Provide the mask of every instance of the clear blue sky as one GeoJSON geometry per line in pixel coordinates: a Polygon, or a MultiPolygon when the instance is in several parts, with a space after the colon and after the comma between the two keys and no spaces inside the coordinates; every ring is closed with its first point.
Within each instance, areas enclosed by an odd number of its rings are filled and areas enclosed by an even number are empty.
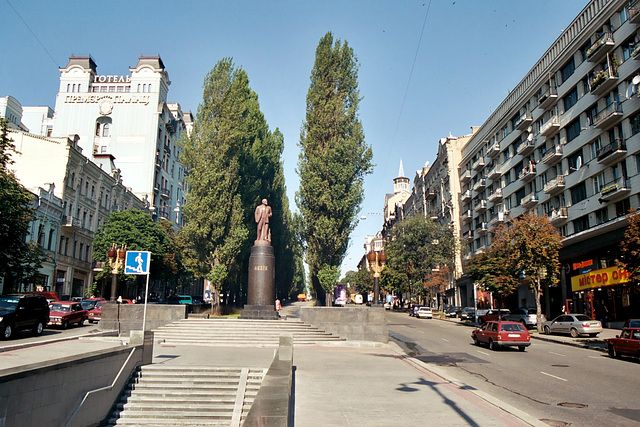
{"type": "Polygon", "coordinates": [[[381,229],[384,194],[392,191],[392,179],[397,176],[401,157],[409,179],[427,161],[434,161],[438,140],[450,134],[456,136],[470,133],[470,126],[480,126],[553,42],[586,5],[586,0],[495,1],[463,0],[450,1],[330,0],[155,1],[88,1],[0,0],[0,25],[3,35],[0,47],[0,96],[12,95],[24,105],[50,105],[53,109],[59,84],[58,67],[65,66],[70,54],[92,54],[100,74],[128,75],[128,67],[135,65],[140,54],[160,54],[170,76],[169,100],[195,113],[200,102],[204,76],[222,57],[233,57],[236,65],[246,70],[271,129],[280,128],[285,138],[285,173],[291,209],[295,209],[294,194],[298,185],[296,169],[300,128],[305,115],[305,99],[318,40],[328,31],[351,45],[360,61],[359,85],[362,98],[360,112],[367,143],[373,146],[375,169],[366,179],[362,214],[367,216],[353,234],[350,250],[343,264],[343,271],[354,269],[363,253],[364,237],[381,229]]]}

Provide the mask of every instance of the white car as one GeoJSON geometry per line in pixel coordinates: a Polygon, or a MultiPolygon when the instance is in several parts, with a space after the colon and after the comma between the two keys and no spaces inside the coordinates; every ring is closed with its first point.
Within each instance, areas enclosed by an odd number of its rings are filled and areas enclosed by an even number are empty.
{"type": "Polygon", "coordinates": [[[429,318],[429,319],[433,318],[433,314],[431,308],[429,307],[424,307],[424,306],[419,308],[416,314],[416,317],[421,318],[429,318]]]}

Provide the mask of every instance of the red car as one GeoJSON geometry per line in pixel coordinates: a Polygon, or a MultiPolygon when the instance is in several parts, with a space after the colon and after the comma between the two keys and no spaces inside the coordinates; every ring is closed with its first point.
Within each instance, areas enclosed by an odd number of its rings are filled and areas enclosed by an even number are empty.
{"type": "Polygon", "coordinates": [[[509,314],[511,310],[505,309],[491,309],[483,315],[478,316],[478,323],[482,325],[483,324],[489,321],[497,321],[502,320],[502,317],[509,314]]]}
{"type": "Polygon", "coordinates": [[[500,321],[488,321],[482,326],[476,329],[472,333],[472,339],[476,345],[487,344],[491,350],[497,350],[498,348],[512,346],[517,347],[521,351],[525,351],[526,347],[530,345],[530,335],[527,329],[520,322],[500,321]]]}
{"type": "Polygon", "coordinates": [[[57,301],[49,304],[50,312],[48,325],[50,326],[54,325],[59,326],[63,329],[66,329],[69,325],[74,323],[81,327],[88,316],[87,311],[83,309],[81,303],[74,301],[57,301]]]}
{"type": "Polygon", "coordinates": [[[106,303],[106,301],[99,301],[101,302],[97,302],[94,308],[88,312],[88,317],[89,323],[92,323],[97,322],[101,320],[101,313],[102,309],[101,308],[104,303],[106,303]]]}
{"type": "Polygon", "coordinates": [[[616,336],[616,338],[610,338],[606,340],[609,354],[612,357],[617,358],[624,355],[640,357],[640,328],[625,328],[620,335],[616,336]]]}

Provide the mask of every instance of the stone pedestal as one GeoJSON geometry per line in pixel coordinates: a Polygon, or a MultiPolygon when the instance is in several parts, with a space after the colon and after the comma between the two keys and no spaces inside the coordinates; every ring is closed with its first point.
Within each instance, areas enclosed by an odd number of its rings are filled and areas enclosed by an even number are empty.
{"type": "Polygon", "coordinates": [[[247,302],[241,314],[240,318],[259,319],[279,319],[278,313],[275,310],[275,290],[274,286],[275,272],[275,260],[273,248],[268,241],[257,241],[252,248],[249,263],[247,302]]]}

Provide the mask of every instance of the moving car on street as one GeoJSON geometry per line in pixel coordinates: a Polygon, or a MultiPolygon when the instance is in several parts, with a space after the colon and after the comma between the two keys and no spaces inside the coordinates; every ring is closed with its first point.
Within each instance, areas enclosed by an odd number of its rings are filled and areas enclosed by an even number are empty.
{"type": "Polygon", "coordinates": [[[416,315],[417,318],[427,318],[432,319],[433,315],[432,311],[430,307],[422,306],[417,310],[416,315]]]}
{"type": "Polygon", "coordinates": [[[491,350],[496,350],[502,347],[516,346],[521,351],[525,351],[526,347],[530,345],[530,335],[527,329],[519,322],[501,321],[489,321],[480,327],[472,331],[472,338],[475,345],[487,344],[491,350]]]}
{"type": "Polygon", "coordinates": [[[627,328],[623,329],[622,333],[614,338],[610,338],[606,340],[609,355],[614,358],[618,358],[623,355],[638,357],[640,357],[640,327],[635,328],[627,328]]]}
{"type": "Polygon", "coordinates": [[[70,301],[58,301],[50,304],[50,319],[48,325],[53,326],[59,326],[63,329],[67,329],[69,325],[74,323],[79,326],[83,326],[84,322],[88,317],[88,312],[82,306],[80,302],[70,301]]]}
{"type": "MultiPolygon", "coordinates": [[[[511,310],[511,312],[503,316],[503,319],[507,321],[512,321],[519,322],[528,327],[535,327],[537,324],[537,312],[536,308],[519,308],[517,309],[511,310]]],[[[542,322],[546,322],[548,320],[544,314],[541,314],[542,322]]]]}
{"type": "Polygon", "coordinates": [[[93,309],[88,311],[88,319],[89,323],[100,322],[101,318],[102,305],[106,303],[106,301],[101,301],[103,302],[98,302],[93,309]]]}
{"type": "Polygon", "coordinates": [[[590,317],[583,314],[570,313],[570,314],[561,315],[552,320],[543,323],[543,330],[545,334],[551,334],[556,333],[569,334],[573,337],[576,338],[582,335],[588,335],[591,337],[595,337],[602,332],[602,326],[601,322],[590,318],[590,317]]]}
{"type": "Polygon", "coordinates": [[[422,306],[418,304],[414,304],[409,311],[409,315],[411,316],[415,316],[420,307],[422,307],[422,306]]]}
{"type": "Polygon", "coordinates": [[[83,308],[84,309],[88,311],[93,309],[98,302],[105,301],[105,299],[103,298],[90,298],[83,300],[80,302],[83,308]]]}
{"type": "Polygon", "coordinates": [[[44,327],[49,321],[49,308],[47,300],[44,296],[35,294],[13,294],[0,297],[0,332],[5,340],[12,337],[16,331],[25,330],[31,330],[34,336],[42,334],[44,327]]]}

